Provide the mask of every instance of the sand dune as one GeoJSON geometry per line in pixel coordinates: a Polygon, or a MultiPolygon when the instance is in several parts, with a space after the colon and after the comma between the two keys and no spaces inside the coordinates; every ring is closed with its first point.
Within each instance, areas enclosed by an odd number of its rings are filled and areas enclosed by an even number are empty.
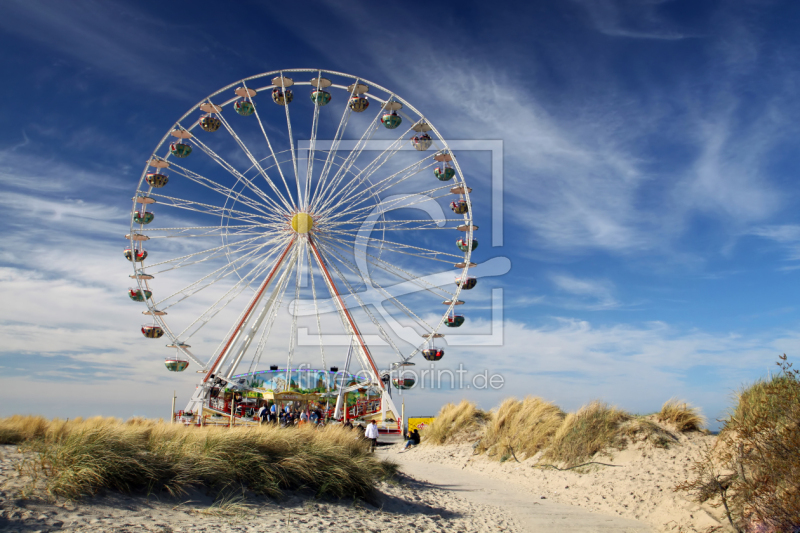
{"type": "Polygon", "coordinates": [[[593,465],[582,473],[541,468],[538,455],[518,463],[512,459],[501,463],[473,453],[473,445],[420,446],[400,455],[400,444],[383,448],[379,453],[400,463],[405,475],[395,482],[379,483],[378,503],[315,499],[313,494],[290,491],[284,499],[274,500],[249,495],[246,500],[223,510],[210,497],[198,491],[182,498],[109,493],[76,502],[48,500],[42,491],[31,490],[34,481],[20,471],[21,462],[33,456],[20,454],[16,446],[0,446],[0,528],[4,531],[163,531],[261,531],[279,528],[284,531],[421,531],[444,532],[534,531],[538,533],[577,532],[690,532],[730,531],[719,510],[689,502],[671,489],[689,476],[692,463],[716,437],[696,433],[675,434],[676,442],[664,449],[641,443],[596,460],[616,466],[593,465]]]}
{"type": "Polygon", "coordinates": [[[214,512],[220,510],[211,498],[199,491],[178,499],[141,495],[124,495],[112,492],[75,502],[50,501],[41,493],[26,497],[32,480],[18,472],[20,464],[27,457],[18,452],[16,446],[0,446],[0,530],[14,532],[52,531],[131,532],[253,532],[272,531],[377,532],[381,531],[414,532],[422,531],[479,533],[505,531],[518,531],[508,513],[494,506],[475,504],[450,491],[440,490],[403,476],[395,482],[378,484],[380,504],[372,505],[362,501],[342,500],[318,500],[311,494],[290,491],[285,499],[275,500],[250,496],[238,509],[229,509],[229,516],[215,516],[214,512]]]}
{"type": "MultiPolygon", "coordinates": [[[[692,463],[699,458],[705,448],[712,445],[716,437],[696,432],[682,434],[674,432],[675,442],[665,449],[642,443],[632,445],[626,450],[610,452],[610,456],[593,459],[615,466],[592,465],[583,473],[542,468],[538,455],[518,463],[513,459],[500,463],[482,455],[474,455],[472,444],[436,446],[420,446],[396,457],[402,463],[449,467],[468,473],[478,482],[482,479],[501,481],[520,489],[531,505],[545,501],[578,506],[596,513],[636,520],[658,532],[703,533],[713,531],[732,531],[720,510],[690,502],[680,494],[673,492],[673,487],[689,477],[692,463]]],[[[605,531],[599,527],[585,531],[605,531]]]]}

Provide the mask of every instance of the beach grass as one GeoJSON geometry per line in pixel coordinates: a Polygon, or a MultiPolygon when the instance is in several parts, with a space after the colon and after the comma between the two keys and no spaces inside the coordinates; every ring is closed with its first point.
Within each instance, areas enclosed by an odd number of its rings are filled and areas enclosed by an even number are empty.
{"type": "Polygon", "coordinates": [[[620,429],[623,423],[632,419],[630,414],[599,401],[593,401],[576,412],[567,414],[544,453],[543,459],[562,463],[567,467],[573,466],[590,459],[597,453],[608,448],[623,448],[625,444],[624,436],[620,429]]]}
{"type": "Polygon", "coordinates": [[[52,495],[74,499],[94,494],[105,489],[127,492],[165,493],[176,496],[200,487],[221,493],[234,487],[243,487],[254,493],[277,497],[287,490],[310,490],[321,496],[371,498],[377,482],[393,475],[397,467],[392,463],[378,460],[370,453],[368,444],[350,430],[338,427],[281,429],[270,425],[250,428],[188,427],[138,419],[125,422],[111,418],[74,419],[69,421],[17,416],[0,420],[0,437],[5,444],[19,444],[22,448],[36,453],[47,491],[52,495]]]}
{"type": "Polygon", "coordinates": [[[458,405],[449,403],[442,407],[432,423],[422,431],[422,437],[424,442],[436,445],[441,445],[454,443],[469,437],[477,431],[480,431],[483,425],[489,418],[489,414],[477,408],[476,404],[463,399],[458,405]]]}
{"type": "Polygon", "coordinates": [[[439,445],[457,443],[467,440],[474,442],[476,451],[500,461],[511,459],[522,461],[542,452],[541,458],[569,467],[591,459],[595,454],[612,449],[624,449],[630,442],[647,442],[655,447],[666,448],[678,440],[674,432],[701,431],[706,421],[698,409],[683,401],[671,399],[664,403],[660,412],[649,415],[634,415],[599,401],[591,402],[573,413],[566,413],[555,404],[538,397],[529,396],[523,399],[507,398],[498,408],[487,413],[478,409],[476,405],[465,400],[458,404],[447,404],[423,433],[423,440],[430,444],[439,445]]]}
{"type": "Polygon", "coordinates": [[[492,415],[485,428],[483,436],[477,450],[501,459],[512,455],[519,460],[532,456],[548,445],[564,421],[565,413],[557,406],[540,398],[529,396],[520,401],[514,398],[507,398],[492,415]]]}
{"type": "Polygon", "coordinates": [[[800,372],[792,367],[784,353],[777,363],[781,371],[744,388],[738,392],[735,405],[725,420],[714,447],[705,457],[694,465],[695,476],[678,486],[675,490],[686,492],[698,502],[711,501],[723,505],[731,525],[738,531],[762,531],[767,532],[792,531],[800,525],[800,403],[800,372]]]}
{"type": "Polygon", "coordinates": [[[705,417],[700,413],[699,408],[690,406],[687,402],[673,398],[664,403],[660,411],[656,416],[659,422],[670,424],[674,426],[679,432],[700,431],[704,428],[706,421],[705,417]]]}

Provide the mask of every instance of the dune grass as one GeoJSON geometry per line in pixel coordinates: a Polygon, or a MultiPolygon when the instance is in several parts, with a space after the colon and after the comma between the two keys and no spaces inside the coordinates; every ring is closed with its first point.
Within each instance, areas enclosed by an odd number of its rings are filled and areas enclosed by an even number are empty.
{"type": "Polygon", "coordinates": [[[489,417],[488,413],[477,408],[476,404],[463,399],[458,405],[449,403],[442,407],[432,423],[420,433],[424,442],[435,445],[443,445],[458,442],[481,430],[482,426],[489,417]]]}
{"type": "Polygon", "coordinates": [[[674,426],[679,432],[700,431],[704,428],[706,421],[705,417],[700,413],[699,408],[692,407],[686,402],[673,398],[664,403],[660,412],[656,416],[659,422],[670,424],[674,426]]]}
{"type": "Polygon", "coordinates": [[[631,415],[597,400],[583,407],[575,413],[570,413],[564,418],[563,422],[554,435],[550,444],[543,455],[544,459],[562,463],[567,467],[579,464],[590,459],[597,453],[607,448],[612,447],[622,448],[625,444],[623,434],[619,431],[621,424],[631,419],[631,415]]]}
{"type": "Polygon", "coordinates": [[[561,425],[565,417],[563,411],[555,405],[540,398],[528,396],[521,401],[514,398],[506,399],[492,416],[486,427],[478,448],[479,452],[485,452],[502,460],[512,455],[519,460],[532,456],[549,444],[550,441],[561,425]]]}
{"type": "Polygon", "coordinates": [[[50,423],[43,417],[39,416],[25,416],[15,415],[7,418],[0,419],[0,444],[17,444],[28,440],[43,437],[50,423]]]}
{"type": "Polygon", "coordinates": [[[571,467],[590,459],[599,452],[610,449],[623,449],[631,442],[646,442],[656,447],[665,448],[678,440],[672,431],[685,432],[702,430],[706,420],[697,409],[682,401],[671,399],[664,403],[660,412],[645,416],[634,415],[598,401],[592,402],[573,413],[566,413],[553,403],[530,395],[522,400],[507,398],[497,410],[486,413],[464,399],[459,405],[449,404],[444,406],[431,425],[423,431],[423,440],[430,444],[439,445],[457,443],[467,440],[473,441],[477,452],[501,461],[512,458],[522,461],[542,452],[542,459],[571,467]]]}
{"type": "Polygon", "coordinates": [[[0,435],[3,443],[17,444],[38,454],[38,465],[45,478],[48,492],[55,496],[78,498],[109,489],[127,492],[165,492],[171,495],[182,495],[195,486],[221,492],[233,487],[243,487],[255,493],[278,497],[284,490],[305,489],[325,496],[371,498],[376,482],[395,473],[396,465],[375,459],[364,441],[355,439],[351,431],[339,427],[282,429],[271,426],[245,428],[187,427],[137,419],[124,423],[116,419],[103,418],[48,421],[39,417],[13,417],[0,420],[0,435]]]}
{"type": "Polygon", "coordinates": [[[755,530],[768,532],[793,531],[800,523],[800,399],[800,371],[793,369],[784,353],[777,362],[781,372],[766,379],[759,380],[738,392],[736,404],[725,421],[714,448],[694,465],[695,477],[677,486],[675,490],[687,492],[698,502],[710,501],[723,506],[731,524],[738,532],[755,530]]]}

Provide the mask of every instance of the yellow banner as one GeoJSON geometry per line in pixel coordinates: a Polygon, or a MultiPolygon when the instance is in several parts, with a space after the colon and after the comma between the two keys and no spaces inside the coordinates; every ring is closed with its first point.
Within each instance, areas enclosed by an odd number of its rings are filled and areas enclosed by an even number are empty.
{"type": "Polygon", "coordinates": [[[416,429],[423,432],[425,428],[432,423],[435,417],[408,417],[408,431],[410,432],[416,429]]]}

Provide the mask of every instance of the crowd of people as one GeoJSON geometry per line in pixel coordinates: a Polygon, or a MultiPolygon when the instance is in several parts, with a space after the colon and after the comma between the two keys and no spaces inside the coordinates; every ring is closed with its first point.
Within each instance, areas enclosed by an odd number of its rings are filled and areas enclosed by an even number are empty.
{"type": "Polygon", "coordinates": [[[259,408],[256,415],[260,420],[262,424],[270,423],[282,426],[280,427],[297,426],[311,424],[318,427],[324,426],[325,422],[322,410],[318,408],[314,409],[310,408],[303,409],[286,404],[282,409],[278,408],[274,403],[268,406],[264,405],[259,408]]]}
{"type": "MultiPolygon", "coordinates": [[[[326,423],[325,415],[322,409],[308,406],[293,405],[288,403],[280,407],[274,403],[265,404],[256,410],[251,411],[262,424],[273,424],[286,427],[302,426],[308,424],[318,428],[324,427],[326,423]]],[[[351,420],[346,420],[342,427],[361,432],[361,437],[370,441],[370,446],[373,452],[377,446],[379,433],[375,419],[364,426],[358,423],[354,424],[351,420]]],[[[420,443],[419,431],[415,429],[403,437],[406,439],[403,452],[420,443]]],[[[241,405],[236,408],[240,413],[241,405]]]]}

